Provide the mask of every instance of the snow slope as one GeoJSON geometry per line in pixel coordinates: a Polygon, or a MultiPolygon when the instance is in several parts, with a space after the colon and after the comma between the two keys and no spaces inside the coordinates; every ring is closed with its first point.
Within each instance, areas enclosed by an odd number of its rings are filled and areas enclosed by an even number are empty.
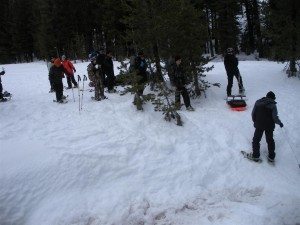
{"type": "MultiPolygon", "coordinates": [[[[221,82],[221,88],[211,87],[207,92],[207,97],[191,100],[196,112],[179,111],[184,123],[183,127],[164,121],[160,112],[154,112],[151,102],[144,105],[144,112],[137,111],[132,103],[133,95],[106,94],[110,99],[96,103],[89,98],[94,94],[84,90],[82,111],[79,113],[78,90],[75,88],[75,103],[70,90],[65,91],[69,96],[68,104],[53,103],[54,93],[48,93],[49,87],[46,64],[42,62],[25,64],[5,65],[6,73],[2,78],[4,89],[14,94],[10,102],[0,104],[0,225],[7,225],[164,225],[207,225],[231,225],[235,224],[244,225],[300,225],[300,170],[298,166],[300,157],[300,119],[298,115],[300,86],[300,80],[296,78],[288,78],[282,70],[285,65],[267,61],[241,61],[239,66],[244,82],[248,98],[248,110],[241,112],[234,112],[228,109],[223,99],[226,92],[227,79],[223,62],[211,62],[215,67],[206,77],[207,82],[221,82]],[[277,156],[276,166],[269,165],[265,159],[267,147],[264,137],[261,143],[263,163],[257,164],[244,159],[239,150],[250,150],[254,130],[251,118],[251,110],[256,100],[264,96],[270,90],[274,91],[277,97],[279,117],[285,125],[282,129],[277,126],[274,134],[277,156]]],[[[86,74],[87,63],[77,63],[75,66],[79,75],[86,74]]],[[[237,92],[237,84],[235,79],[233,93],[237,92]]],[[[117,74],[117,62],[114,68],[117,74]]]]}

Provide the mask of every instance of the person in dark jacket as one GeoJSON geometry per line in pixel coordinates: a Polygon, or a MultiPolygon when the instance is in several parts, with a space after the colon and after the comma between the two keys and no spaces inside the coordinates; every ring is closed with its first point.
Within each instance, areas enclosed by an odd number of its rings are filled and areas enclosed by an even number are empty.
{"type": "MultiPolygon", "coordinates": [[[[100,51],[97,51],[96,62],[99,66],[100,65],[101,68],[105,68],[104,67],[104,61],[106,56],[105,53],[104,47],[100,47],[100,51]]],[[[103,84],[105,87],[107,86],[105,74],[104,70],[102,69],[101,71],[102,75],[101,73],[102,76],[103,84]]]]}
{"type": "Polygon", "coordinates": [[[231,94],[233,83],[233,77],[236,77],[237,81],[238,81],[239,91],[240,94],[243,94],[245,90],[243,84],[242,78],[239,71],[238,66],[238,60],[235,56],[233,48],[228,48],[225,55],[224,60],[225,69],[227,74],[228,79],[227,92],[227,96],[231,96],[232,92],[231,94]]]}
{"type": "Polygon", "coordinates": [[[148,66],[145,59],[143,52],[139,52],[138,55],[135,60],[135,67],[136,73],[139,78],[138,80],[138,84],[140,87],[138,91],[138,93],[141,97],[143,95],[144,87],[144,85],[147,81],[147,68],[148,66]]]}
{"type": "Polygon", "coordinates": [[[71,75],[63,66],[59,58],[58,58],[54,60],[54,66],[51,67],[49,73],[50,82],[53,84],[53,87],[56,93],[56,101],[59,103],[64,103],[63,98],[64,98],[63,93],[63,83],[62,79],[64,78],[64,73],[68,75],[71,75]]]}
{"type": "MultiPolygon", "coordinates": [[[[54,64],[55,57],[51,56],[50,59],[51,60],[47,62],[48,74],[49,77],[49,74],[50,69],[54,64]]],[[[49,93],[55,92],[54,91],[53,84],[51,83],[50,78],[50,76],[49,78],[50,85],[50,89],[49,93]]]]}
{"type": "Polygon", "coordinates": [[[3,69],[4,70],[0,72],[0,102],[4,102],[8,100],[7,99],[3,97],[3,93],[1,92],[3,92],[3,88],[2,84],[1,75],[4,75],[5,74],[5,70],[3,69]]]}
{"type": "Polygon", "coordinates": [[[117,91],[114,88],[115,81],[114,68],[112,57],[112,52],[109,50],[106,51],[106,56],[104,60],[103,66],[104,72],[107,77],[107,85],[108,91],[109,93],[113,93],[117,91]]]}
{"type": "Polygon", "coordinates": [[[181,58],[180,56],[176,56],[175,59],[175,63],[174,63],[170,66],[169,75],[171,82],[171,84],[175,86],[176,87],[175,96],[175,106],[178,111],[181,107],[180,99],[180,95],[182,95],[186,109],[189,111],[194,111],[193,107],[191,106],[190,101],[189,95],[186,88],[185,89],[186,80],[183,68],[181,64],[181,58]]]}
{"type": "Polygon", "coordinates": [[[276,98],[274,93],[271,90],[266,96],[256,101],[252,113],[252,119],[254,123],[255,130],[252,145],[253,152],[251,157],[257,160],[260,156],[260,142],[264,133],[265,133],[266,141],[268,145],[268,161],[273,162],[276,156],[275,151],[275,143],[273,137],[273,132],[275,128],[275,124],[278,124],[282,129],[283,124],[279,118],[276,104],[275,100],[276,98]]]}

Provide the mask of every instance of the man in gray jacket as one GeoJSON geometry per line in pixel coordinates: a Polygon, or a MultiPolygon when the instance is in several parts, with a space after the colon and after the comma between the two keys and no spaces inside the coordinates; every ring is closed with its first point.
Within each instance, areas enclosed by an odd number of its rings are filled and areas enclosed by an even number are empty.
{"type": "Polygon", "coordinates": [[[276,104],[275,100],[276,98],[274,93],[271,90],[266,96],[256,101],[252,113],[252,119],[254,123],[255,130],[252,144],[253,152],[250,157],[255,161],[259,160],[260,154],[260,142],[264,133],[265,133],[266,141],[268,145],[268,161],[273,162],[276,156],[275,151],[275,143],[273,137],[273,132],[275,128],[275,124],[278,124],[282,129],[283,124],[279,118],[276,104]]]}

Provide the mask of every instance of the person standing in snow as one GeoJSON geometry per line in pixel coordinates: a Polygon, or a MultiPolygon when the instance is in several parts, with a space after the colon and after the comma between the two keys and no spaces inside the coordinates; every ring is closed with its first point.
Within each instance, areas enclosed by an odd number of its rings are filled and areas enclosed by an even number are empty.
{"type": "Polygon", "coordinates": [[[135,66],[136,74],[138,77],[138,84],[139,88],[138,92],[139,96],[141,96],[143,95],[144,87],[145,89],[144,85],[147,81],[147,68],[148,66],[145,59],[144,55],[142,51],[141,50],[138,54],[138,55],[135,60],[135,66]]]}
{"type": "Polygon", "coordinates": [[[1,76],[5,74],[5,70],[3,69],[4,70],[0,72],[0,102],[4,102],[8,100],[5,98],[4,97],[2,91],[3,93],[3,88],[2,83],[1,76]]]}
{"type": "Polygon", "coordinates": [[[54,60],[54,66],[51,67],[49,73],[50,82],[53,84],[53,87],[56,93],[56,101],[59,103],[64,103],[63,99],[65,98],[63,95],[63,83],[62,79],[64,78],[64,73],[68,75],[70,75],[69,73],[64,67],[61,62],[59,58],[58,58],[54,60]]]}
{"type": "Polygon", "coordinates": [[[183,68],[181,64],[181,58],[180,56],[176,56],[175,59],[175,63],[171,64],[168,72],[169,74],[170,79],[172,86],[173,84],[176,88],[175,95],[175,106],[178,111],[181,107],[180,95],[182,95],[186,109],[189,111],[194,111],[194,110],[190,103],[190,99],[189,95],[185,86],[186,82],[186,80],[183,68]]]}
{"type": "Polygon", "coordinates": [[[114,93],[117,91],[114,88],[115,79],[114,70],[113,62],[112,57],[112,52],[109,50],[106,51],[106,56],[103,63],[103,68],[104,72],[107,77],[107,84],[108,92],[110,93],[114,93]]]}
{"type": "Polygon", "coordinates": [[[102,72],[101,65],[97,64],[96,56],[92,56],[94,57],[91,57],[91,62],[87,67],[88,76],[91,82],[93,82],[93,84],[95,87],[95,98],[93,98],[97,101],[100,101],[104,99],[106,99],[106,97],[104,94],[104,89],[102,72]]]}
{"type": "Polygon", "coordinates": [[[239,91],[240,94],[243,94],[245,90],[243,84],[242,78],[239,71],[238,66],[238,60],[235,56],[233,48],[228,48],[225,55],[224,60],[225,69],[227,74],[228,81],[227,90],[227,96],[231,96],[232,92],[231,94],[233,83],[233,77],[236,77],[237,81],[238,81],[239,91]]]}
{"type": "Polygon", "coordinates": [[[55,59],[52,55],[50,58],[50,62],[49,60],[47,64],[48,72],[48,77],[50,84],[50,89],[49,93],[50,93],[54,92],[54,88],[53,85],[50,80],[49,74],[50,68],[54,65],[54,61],[55,59]]]}
{"type": "MultiPolygon", "coordinates": [[[[100,68],[104,68],[104,61],[106,56],[105,54],[104,47],[100,47],[100,51],[96,51],[97,53],[96,59],[96,63],[102,67],[100,68]]],[[[106,83],[106,79],[104,70],[102,70],[103,82],[105,88],[107,85],[106,83]]]]}
{"type": "Polygon", "coordinates": [[[66,74],[67,78],[68,88],[66,89],[71,89],[72,87],[72,82],[74,86],[74,88],[77,88],[77,84],[78,85],[74,77],[74,72],[76,72],[76,70],[74,66],[71,61],[67,59],[65,55],[62,55],[62,64],[68,72],[68,74],[66,74]]]}
{"type": "Polygon", "coordinates": [[[275,151],[275,143],[273,137],[273,132],[275,128],[275,124],[278,124],[282,129],[283,124],[279,118],[276,104],[275,100],[276,98],[274,93],[271,90],[266,96],[256,101],[252,113],[252,119],[254,123],[255,130],[252,145],[253,153],[250,153],[250,157],[255,161],[259,160],[260,154],[260,142],[264,132],[265,134],[266,140],[268,147],[268,161],[273,162],[276,156],[275,151]]]}

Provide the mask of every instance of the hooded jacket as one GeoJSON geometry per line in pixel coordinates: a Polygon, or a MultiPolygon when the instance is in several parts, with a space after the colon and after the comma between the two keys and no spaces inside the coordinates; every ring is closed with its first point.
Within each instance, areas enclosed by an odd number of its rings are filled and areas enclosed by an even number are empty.
{"type": "Polygon", "coordinates": [[[57,58],[54,62],[54,66],[51,67],[49,73],[49,78],[52,83],[61,83],[63,78],[64,78],[64,74],[63,76],[64,72],[65,74],[69,74],[67,70],[65,69],[61,63],[62,62],[58,59],[57,58]]]}
{"type": "Polygon", "coordinates": [[[265,130],[274,130],[275,128],[275,123],[279,125],[281,124],[281,122],[278,116],[277,106],[276,105],[277,103],[272,98],[264,97],[258,100],[257,100],[254,106],[252,113],[252,119],[254,123],[254,127],[258,129],[265,130]]]}
{"type": "Polygon", "coordinates": [[[225,69],[227,73],[227,75],[234,75],[239,74],[238,64],[238,60],[235,56],[234,54],[226,54],[224,58],[224,61],[225,69]]]}

